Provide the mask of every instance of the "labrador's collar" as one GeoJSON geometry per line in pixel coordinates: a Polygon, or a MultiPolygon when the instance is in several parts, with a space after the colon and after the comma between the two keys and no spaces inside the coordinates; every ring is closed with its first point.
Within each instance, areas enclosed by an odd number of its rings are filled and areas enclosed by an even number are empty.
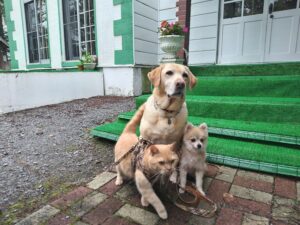
{"type": "Polygon", "coordinates": [[[173,103],[171,98],[168,105],[166,108],[161,108],[158,103],[157,103],[155,99],[154,100],[154,108],[157,110],[161,110],[168,114],[171,114],[171,116],[167,116],[169,126],[172,122],[172,118],[176,117],[180,112],[182,108],[182,105],[178,111],[174,110],[168,110],[167,108],[173,103]]]}

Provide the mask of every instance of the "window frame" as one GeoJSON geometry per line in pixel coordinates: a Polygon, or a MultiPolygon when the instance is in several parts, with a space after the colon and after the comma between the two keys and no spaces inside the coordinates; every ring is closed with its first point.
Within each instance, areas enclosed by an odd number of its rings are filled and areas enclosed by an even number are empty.
{"type": "MultiPolygon", "coordinates": [[[[38,68],[42,67],[49,68],[51,67],[51,61],[50,42],[49,28],[48,17],[48,12],[47,1],[49,0],[45,0],[46,6],[46,16],[47,26],[48,46],[48,59],[41,59],[40,56],[40,52],[38,51],[39,62],[30,62],[29,50],[27,34],[28,34],[26,20],[25,4],[29,3],[30,2],[34,2],[35,15],[36,25],[36,29],[38,34],[38,29],[36,5],[36,0],[22,0],[22,7],[21,13],[22,11],[23,24],[22,24],[24,36],[24,43],[26,58],[26,64],[28,69],[33,68],[38,68]]],[[[40,49],[40,45],[39,41],[37,41],[38,47],[38,49],[40,49]]],[[[37,34],[37,38],[38,40],[38,36],[37,34]]]]}
{"type": "MultiPolygon", "coordinates": [[[[61,44],[62,64],[63,67],[73,67],[77,65],[80,60],[82,56],[81,43],[81,29],[83,28],[90,27],[85,24],[82,28],[80,25],[80,13],[81,15],[79,8],[79,0],[75,0],[77,3],[77,22],[78,30],[79,50],[79,58],[74,60],[67,60],[66,57],[65,33],[64,28],[64,18],[63,11],[64,13],[63,6],[63,0],[58,0],[59,6],[59,21],[61,37],[60,36],[61,44]]],[[[93,11],[94,21],[94,25],[93,23],[95,34],[95,39],[93,40],[95,43],[95,55],[93,56],[97,56],[97,36],[96,19],[95,0],[93,0],[93,10],[90,10],[84,11],[84,15],[87,12],[93,11]]],[[[83,42],[86,42],[86,32],[85,35],[85,41],[83,42]]]]}

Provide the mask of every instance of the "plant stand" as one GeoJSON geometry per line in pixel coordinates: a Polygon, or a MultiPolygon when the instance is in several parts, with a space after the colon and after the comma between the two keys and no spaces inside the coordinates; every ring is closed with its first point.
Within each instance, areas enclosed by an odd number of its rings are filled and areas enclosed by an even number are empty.
{"type": "Polygon", "coordinates": [[[177,52],[182,48],[184,39],[184,36],[178,35],[167,35],[165,36],[160,36],[159,41],[160,39],[160,44],[162,51],[166,52],[165,53],[164,56],[161,60],[160,62],[163,63],[174,63],[183,64],[184,59],[177,57],[177,52]]]}

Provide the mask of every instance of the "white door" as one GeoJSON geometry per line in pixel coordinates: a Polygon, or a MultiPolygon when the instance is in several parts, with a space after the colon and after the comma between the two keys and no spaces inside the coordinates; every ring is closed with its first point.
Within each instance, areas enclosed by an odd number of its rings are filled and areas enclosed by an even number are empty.
{"type": "Polygon", "coordinates": [[[300,22],[300,11],[299,4],[300,0],[222,0],[219,35],[218,58],[218,63],[223,64],[250,63],[285,61],[300,61],[300,32],[299,28],[300,22]]]}
{"type": "Polygon", "coordinates": [[[267,23],[267,34],[266,41],[265,60],[266,62],[281,61],[300,61],[300,34],[299,25],[300,15],[299,0],[279,0],[275,1],[270,1],[268,12],[267,23]]]}
{"type": "Polygon", "coordinates": [[[266,34],[267,16],[267,5],[264,0],[222,0],[220,25],[219,34],[218,63],[228,64],[231,63],[245,63],[262,62],[264,59],[264,54],[266,34]]]}

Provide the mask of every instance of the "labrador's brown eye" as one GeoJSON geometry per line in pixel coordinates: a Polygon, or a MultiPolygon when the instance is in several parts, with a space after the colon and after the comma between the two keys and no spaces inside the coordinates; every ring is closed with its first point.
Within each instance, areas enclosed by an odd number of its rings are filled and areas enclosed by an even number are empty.
{"type": "Polygon", "coordinates": [[[163,161],[159,161],[160,166],[161,165],[164,165],[166,163],[163,161]]]}
{"type": "Polygon", "coordinates": [[[173,71],[167,71],[166,74],[171,76],[172,74],[173,76],[173,71]]]}
{"type": "Polygon", "coordinates": [[[192,138],[191,141],[194,142],[197,140],[194,138],[192,138]]]}
{"type": "Polygon", "coordinates": [[[187,73],[183,73],[183,75],[181,75],[185,78],[188,78],[188,74],[187,73]]]}

